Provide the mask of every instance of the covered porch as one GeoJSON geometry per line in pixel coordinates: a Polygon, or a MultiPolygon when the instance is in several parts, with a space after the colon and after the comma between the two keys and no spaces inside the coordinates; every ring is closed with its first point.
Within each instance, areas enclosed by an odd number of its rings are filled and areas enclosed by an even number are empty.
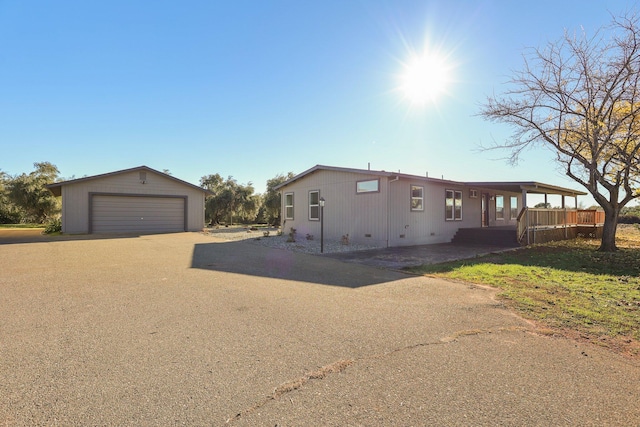
{"type": "Polygon", "coordinates": [[[588,193],[567,188],[530,181],[532,182],[475,182],[466,184],[478,188],[488,197],[482,201],[482,227],[459,229],[452,242],[467,243],[476,243],[489,242],[503,246],[515,246],[574,238],[580,235],[589,235],[596,236],[601,233],[604,220],[604,211],[578,209],[577,197],[588,193]],[[512,220],[509,225],[499,226],[497,221],[491,221],[490,214],[497,218],[500,211],[495,204],[500,200],[499,194],[518,194],[521,208],[517,210],[510,206],[512,220]],[[545,207],[529,207],[528,203],[545,207]],[[551,198],[556,206],[552,207],[551,198]]]}

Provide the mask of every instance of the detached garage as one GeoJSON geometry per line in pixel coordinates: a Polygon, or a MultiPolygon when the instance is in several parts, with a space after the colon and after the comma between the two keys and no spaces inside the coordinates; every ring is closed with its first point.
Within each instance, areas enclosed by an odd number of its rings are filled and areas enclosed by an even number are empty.
{"type": "Polygon", "coordinates": [[[62,197],[62,231],[67,234],[104,233],[157,233],[191,231],[200,231],[204,226],[204,201],[207,190],[201,188],[145,166],[51,184],[47,187],[54,195],[62,197]]]}

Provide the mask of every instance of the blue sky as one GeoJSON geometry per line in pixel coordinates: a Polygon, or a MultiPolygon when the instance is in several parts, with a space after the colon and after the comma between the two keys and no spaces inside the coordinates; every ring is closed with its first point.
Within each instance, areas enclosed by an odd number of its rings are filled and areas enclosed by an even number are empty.
{"type": "Polygon", "coordinates": [[[610,12],[618,14],[635,5],[632,1],[415,1],[411,0],[235,1],[24,1],[0,0],[0,170],[12,174],[32,171],[34,162],[48,161],[58,166],[63,177],[81,177],[144,165],[160,170],[167,169],[176,177],[197,184],[204,174],[231,175],[242,183],[252,182],[258,192],[264,191],[266,180],[280,173],[303,171],[317,164],[367,169],[387,170],[463,181],[534,180],[579,189],[552,164],[553,153],[542,149],[527,152],[516,168],[499,159],[506,153],[477,151],[479,146],[505,140],[511,129],[485,121],[476,115],[487,96],[502,91],[511,71],[521,67],[523,49],[558,39],[566,29],[592,31],[610,21],[610,12]],[[447,91],[423,107],[410,104],[398,89],[403,68],[412,51],[421,52],[426,49],[440,52],[450,66],[447,91]]]}

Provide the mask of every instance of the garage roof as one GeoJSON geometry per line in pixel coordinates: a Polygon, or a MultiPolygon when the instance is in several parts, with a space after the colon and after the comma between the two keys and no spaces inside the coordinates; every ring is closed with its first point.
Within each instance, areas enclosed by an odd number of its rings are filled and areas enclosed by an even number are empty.
{"type": "Polygon", "coordinates": [[[48,189],[57,197],[61,196],[62,191],[61,190],[62,186],[87,181],[98,179],[120,174],[141,171],[146,171],[161,175],[168,179],[172,180],[184,185],[201,191],[207,194],[213,194],[210,191],[192,184],[151,168],[143,165],[136,167],[108,173],[59,182],[47,185],[46,188],[48,189]]]}

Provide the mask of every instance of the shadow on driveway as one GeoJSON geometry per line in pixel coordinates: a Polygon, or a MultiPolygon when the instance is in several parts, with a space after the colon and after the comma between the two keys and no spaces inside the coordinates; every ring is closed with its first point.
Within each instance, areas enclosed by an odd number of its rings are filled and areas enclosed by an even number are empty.
{"type": "Polygon", "coordinates": [[[515,249],[515,247],[476,245],[462,245],[450,243],[400,247],[328,254],[323,256],[332,258],[346,262],[395,270],[427,264],[435,264],[452,261],[475,258],[492,253],[515,249]]]}
{"type": "Polygon", "coordinates": [[[406,274],[363,265],[355,265],[325,256],[318,256],[257,245],[247,242],[200,243],[195,245],[192,258],[192,268],[280,279],[354,288],[405,279],[406,274]]]}

